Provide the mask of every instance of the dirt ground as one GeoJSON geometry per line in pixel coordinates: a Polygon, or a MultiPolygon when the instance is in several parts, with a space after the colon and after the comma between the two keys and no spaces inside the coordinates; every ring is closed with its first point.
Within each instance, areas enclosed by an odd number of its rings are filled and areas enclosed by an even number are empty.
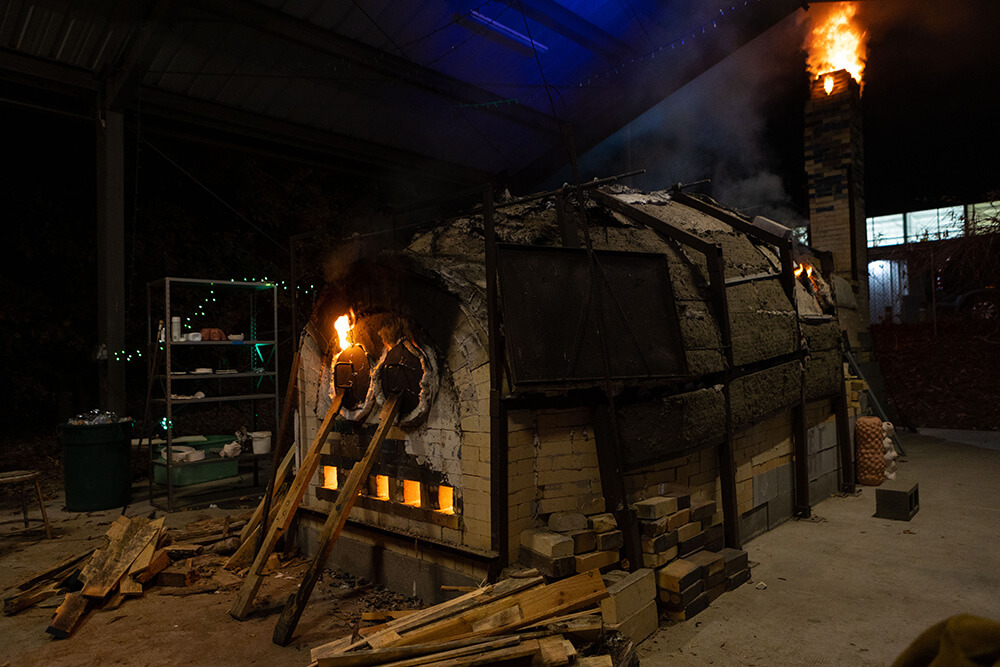
{"type": "MultiPolygon", "coordinates": [[[[271,643],[272,632],[285,600],[293,591],[307,563],[297,559],[264,580],[253,614],[244,622],[236,621],[227,614],[237,592],[233,589],[190,595],[168,594],[179,589],[148,587],[143,598],[128,599],[115,611],[90,610],[70,638],[60,641],[44,632],[61,598],[54,598],[12,616],[0,616],[0,665],[22,666],[133,665],[196,665],[309,664],[309,649],[345,635],[364,610],[413,607],[418,601],[379,589],[341,573],[328,572],[316,588],[297,628],[293,642],[286,648],[271,643]]],[[[14,592],[8,588],[67,557],[98,546],[102,535],[120,511],[73,513],[61,509],[61,493],[50,490],[46,504],[55,539],[46,540],[41,522],[31,522],[28,530],[23,527],[19,502],[8,493],[0,501],[0,593],[5,599],[14,592]]],[[[247,507],[176,512],[165,516],[167,528],[179,528],[200,519],[244,512],[247,507]]],[[[143,502],[129,507],[128,516],[147,516],[152,509],[143,502]]],[[[37,501],[29,507],[29,518],[39,518],[37,501]]]]}

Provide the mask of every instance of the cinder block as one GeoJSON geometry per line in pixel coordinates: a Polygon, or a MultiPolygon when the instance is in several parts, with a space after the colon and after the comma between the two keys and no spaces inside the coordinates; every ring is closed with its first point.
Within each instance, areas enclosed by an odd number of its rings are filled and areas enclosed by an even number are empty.
{"type": "Polygon", "coordinates": [[[654,633],[658,629],[659,621],[657,607],[655,600],[653,600],[619,624],[605,625],[605,629],[620,632],[631,640],[636,646],[654,633]]]}
{"type": "Polygon", "coordinates": [[[882,487],[876,488],[876,508],[875,517],[896,520],[907,521],[911,520],[919,510],[919,491],[917,483],[904,480],[896,480],[883,483],[882,487]]]}
{"type": "Polygon", "coordinates": [[[679,593],[687,588],[695,582],[701,579],[700,572],[700,566],[685,559],[677,559],[656,571],[658,588],[679,593]]]}
{"type": "Polygon", "coordinates": [[[617,530],[600,533],[596,533],[597,550],[604,551],[615,549],[620,549],[624,544],[622,531],[617,530]]]}
{"type": "Polygon", "coordinates": [[[574,555],[574,541],[567,536],[544,529],[535,529],[524,530],[520,535],[521,545],[547,557],[553,558],[570,556],[574,555]]]}
{"type": "Polygon", "coordinates": [[[702,532],[702,527],[700,522],[690,522],[677,529],[678,542],[685,541],[690,539],[702,532]]]}
{"type": "Polygon", "coordinates": [[[575,559],[573,555],[554,558],[546,556],[522,545],[519,550],[519,562],[527,567],[536,569],[542,574],[552,578],[562,578],[575,573],[575,559]]]}
{"type": "Polygon", "coordinates": [[[603,568],[619,562],[621,557],[617,550],[611,550],[609,551],[595,551],[583,554],[574,555],[575,563],[575,571],[578,573],[586,572],[595,569],[603,568]]]}
{"type": "Polygon", "coordinates": [[[655,600],[656,596],[655,572],[649,568],[642,568],[626,576],[607,588],[608,597],[601,601],[601,607],[602,617],[605,624],[621,623],[634,613],[655,600]]]}
{"type": "Polygon", "coordinates": [[[574,554],[579,554],[595,550],[597,547],[597,537],[593,530],[587,529],[564,534],[573,540],[574,544],[574,554]]]}
{"type": "Polygon", "coordinates": [[[666,550],[658,553],[642,553],[642,563],[643,567],[652,568],[659,568],[666,565],[676,558],[678,553],[676,545],[666,550]]]}
{"type": "Polygon", "coordinates": [[[643,553],[658,553],[663,552],[672,547],[676,546],[678,539],[676,530],[672,532],[665,533],[652,538],[643,538],[641,541],[643,553]]]}
{"type": "Polygon", "coordinates": [[[587,517],[588,527],[596,533],[601,533],[610,531],[618,528],[617,522],[613,514],[608,513],[604,513],[587,517]]]}
{"type": "Polygon", "coordinates": [[[657,496],[636,502],[633,506],[634,511],[639,519],[654,520],[674,513],[678,510],[676,498],[660,496],[657,496]]]}

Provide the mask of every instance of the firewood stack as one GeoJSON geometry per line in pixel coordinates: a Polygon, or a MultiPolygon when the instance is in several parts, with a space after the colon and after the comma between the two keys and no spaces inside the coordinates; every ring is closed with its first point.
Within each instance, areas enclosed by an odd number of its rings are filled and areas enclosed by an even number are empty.
{"type": "Polygon", "coordinates": [[[225,572],[233,581],[219,582],[208,578],[225,560],[220,554],[232,548],[231,538],[246,521],[231,521],[229,517],[195,522],[180,530],[163,530],[163,519],[150,520],[143,517],[129,518],[121,515],[108,528],[104,545],[69,558],[19,583],[14,594],[4,599],[4,615],[12,615],[57,595],[65,596],[45,632],[61,639],[69,637],[85,615],[92,609],[109,610],[118,608],[128,597],[141,597],[150,586],[172,587],[189,592],[206,592],[239,582],[239,578],[225,572]]]}
{"type": "Polygon", "coordinates": [[[583,667],[622,665],[632,662],[635,647],[626,641],[629,648],[612,656],[606,645],[607,631],[612,630],[602,617],[603,608],[609,601],[628,606],[632,602],[612,597],[597,569],[546,584],[541,576],[514,577],[466,593],[452,600],[417,611],[395,612],[367,615],[373,619],[392,618],[388,622],[355,631],[354,635],[314,648],[311,654],[311,667],[362,667],[368,665],[451,667],[468,667],[501,663],[543,665],[577,665],[583,667]]]}

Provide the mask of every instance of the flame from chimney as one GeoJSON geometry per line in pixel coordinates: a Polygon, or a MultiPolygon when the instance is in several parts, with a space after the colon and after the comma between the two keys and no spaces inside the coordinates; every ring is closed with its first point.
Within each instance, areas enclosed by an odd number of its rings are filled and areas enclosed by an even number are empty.
{"type": "MultiPolygon", "coordinates": [[[[867,34],[854,20],[857,9],[855,3],[843,2],[835,5],[830,9],[820,9],[813,5],[810,11],[812,18],[812,28],[806,40],[808,70],[814,79],[839,70],[846,70],[863,87],[863,76],[865,65],[867,34]]],[[[824,89],[828,95],[833,91],[833,77],[827,77],[824,81],[824,89]]]]}

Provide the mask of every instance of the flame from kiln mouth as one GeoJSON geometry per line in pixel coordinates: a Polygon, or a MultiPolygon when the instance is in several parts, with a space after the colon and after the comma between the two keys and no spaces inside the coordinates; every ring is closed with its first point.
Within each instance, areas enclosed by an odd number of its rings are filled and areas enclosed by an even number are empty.
{"type": "MultiPolygon", "coordinates": [[[[808,68],[814,79],[839,70],[846,70],[863,88],[867,34],[854,20],[857,9],[855,3],[845,2],[825,12],[815,9],[811,11],[821,12],[822,16],[814,18],[813,27],[807,38],[806,48],[808,52],[808,68]]],[[[827,77],[824,81],[824,90],[831,95],[833,88],[833,77],[827,77]]]]}
{"type": "Polygon", "coordinates": [[[338,336],[340,349],[345,350],[352,345],[349,335],[354,326],[349,315],[347,314],[341,316],[335,321],[334,326],[338,336]]]}

